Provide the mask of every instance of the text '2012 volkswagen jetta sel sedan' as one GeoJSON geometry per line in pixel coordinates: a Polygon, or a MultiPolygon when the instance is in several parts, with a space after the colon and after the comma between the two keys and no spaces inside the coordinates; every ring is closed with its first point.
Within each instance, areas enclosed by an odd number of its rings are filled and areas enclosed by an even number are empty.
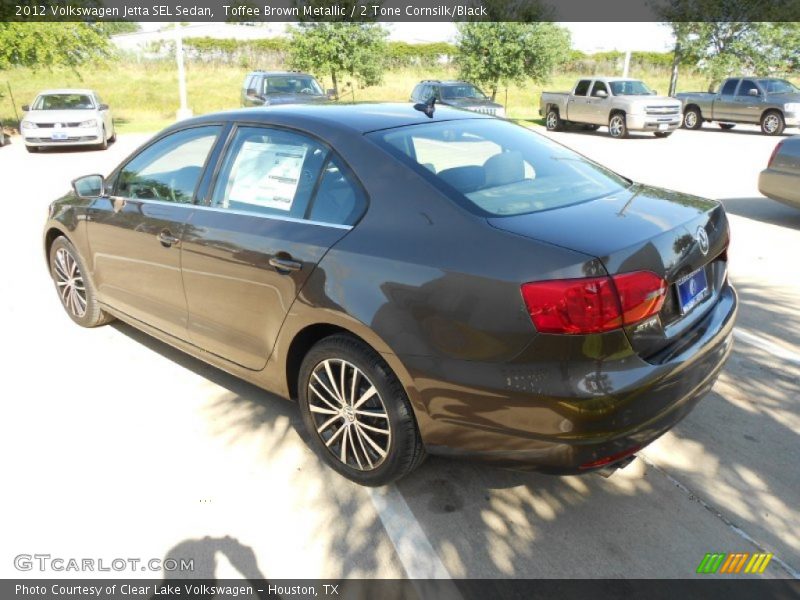
{"type": "Polygon", "coordinates": [[[283,107],[225,112],[180,122],[153,138],[106,177],[89,175],[73,182],[73,191],[51,205],[43,242],[57,292],[70,318],[89,328],[119,318],[182,350],[276,394],[297,400],[314,448],[336,471],[364,485],[382,485],[412,471],[428,453],[483,459],[500,465],[558,473],[580,473],[619,465],[677,423],[713,385],[730,351],[737,299],[727,277],[728,224],[723,208],[716,202],[636,184],[538,134],[509,122],[445,107],[420,112],[409,105],[376,104],[283,107]]]}

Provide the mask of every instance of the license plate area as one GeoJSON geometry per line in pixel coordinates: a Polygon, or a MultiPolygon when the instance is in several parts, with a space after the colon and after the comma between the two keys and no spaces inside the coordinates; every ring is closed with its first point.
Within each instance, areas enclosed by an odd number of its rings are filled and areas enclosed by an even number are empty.
{"type": "Polygon", "coordinates": [[[667,130],[669,127],[669,125],[663,123],[658,125],[658,129],[664,131],[662,130],[667,130]]]}
{"type": "Polygon", "coordinates": [[[708,285],[705,267],[703,267],[678,280],[676,283],[678,302],[681,316],[689,312],[709,296],[710,291],[708,285]]]}
{"type": "Polygon", "coordinates": [[[60,132],[56,131],[51,134],[51,139],[56,140],[66,140],[68,136],[67,132],[60,132]]]}

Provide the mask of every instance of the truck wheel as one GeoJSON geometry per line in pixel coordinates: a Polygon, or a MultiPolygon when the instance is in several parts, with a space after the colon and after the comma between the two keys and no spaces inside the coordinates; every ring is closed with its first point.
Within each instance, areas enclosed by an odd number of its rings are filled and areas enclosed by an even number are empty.
{"type": "Polygon", "coordinates": [[[730,123],[718,123],[719,127],[724,130],[730,130],[734,128],[736,124],[730,123]]]}
{"type": "Polygon", "coordinates": [[[619,139],[628,137],[628,133],[625,115],[621,113],[616,113],[611,115],[608,127],[610,136],[619,139]]]}
{"type": "Polygon", "coordinates": [[[699,109],[695,107],[688,107],[684,113],[683,126],[688,129],[696,130],[701,128],[703,120],[699,109]]]}
{"type": "Polygon", "coordinates": [[[554,108],[550,108],[547,113],[546,118],[546,126],[547,130],[552,131],[559,131],[563,129],[563,122],[560,117],[558,110],[554,108]]]}
{"type": "Polygon", "coordinates": [[[762,116],[761,123],[761,132],[768,135],[780,135],[785,130],[785,122],[782,114],[778,111],[768,111],[762,116]]]}

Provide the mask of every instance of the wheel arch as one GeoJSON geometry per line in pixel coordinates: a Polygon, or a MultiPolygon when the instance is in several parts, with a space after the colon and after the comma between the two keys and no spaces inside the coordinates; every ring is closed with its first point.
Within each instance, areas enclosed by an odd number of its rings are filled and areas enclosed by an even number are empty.
{"type": "Polygon", "coordinates": [[[68,234],[62,229],[59,228],[54,225],[50,225],[47,229],[44,236],[44,248],[46,261],[49,261],[51,248],[57,238],[63,236],[74,245],[68,234]]]}
{"type": "Polygon", "coordinates": [[[767,114],[773,113],[777,113],[781,118],[785,120],[785,114],[780,108],[772,107],[770,108],[766,108],[761,114],[759,118],[759,123],[763,120],[767,114]]]}

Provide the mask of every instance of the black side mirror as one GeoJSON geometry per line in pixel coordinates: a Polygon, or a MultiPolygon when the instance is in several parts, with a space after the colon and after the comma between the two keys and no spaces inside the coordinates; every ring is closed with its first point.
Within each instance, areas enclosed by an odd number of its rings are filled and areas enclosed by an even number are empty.
{"type": "Polygon", "coordinates": [[[24,112],[27,112],[31,110],[30,107],[30,105],[26,104],[21,106],[21,110],[24,112]]]}
{"type": "Polygon", "coordinates": [[[103,111],[105,111],[109,109],[109,105],[107,104],[102,103],[98,105],[98,110],[103,111]]]}
{"type": "Polygon", "coordinates": [[[78,178],[72,181],[72,187],[78,197],[82,199],[94,199],[105,195],[105,181],[103,176],[98,174],[94,174],[78,178]]]}

